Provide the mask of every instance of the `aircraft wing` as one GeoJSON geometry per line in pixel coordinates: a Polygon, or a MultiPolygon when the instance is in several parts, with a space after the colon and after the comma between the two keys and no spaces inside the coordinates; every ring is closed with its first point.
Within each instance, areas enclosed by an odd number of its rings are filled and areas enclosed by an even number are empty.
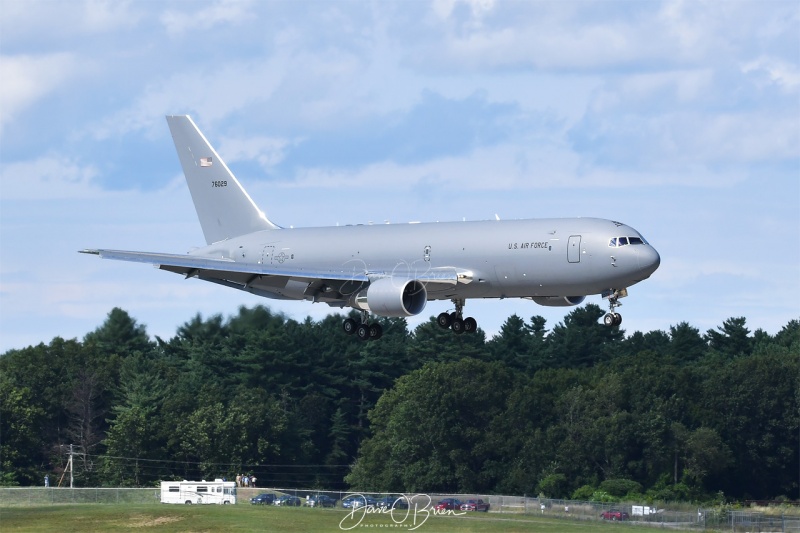
{"type": "Polygon", "coordinates": [[[344,305],[353,294],[377,279],[391,277],[414,279],[430,285],[433,290],[455,286],[460,281],[455,268],[434,269],[424,272],[407,272],[395,270],[389,273],[368,271],[356,267],[324,270],[275,268],[274,266],[234,261],[230,259],[190,255],[99,249],[87,249],[80,252],[109,259],[152,264],[157,268],[183,275],[187,278],[195,278],[246,291],[261,296],[279,299],[306,299],[325,302],[337,306],[344,305]]]}

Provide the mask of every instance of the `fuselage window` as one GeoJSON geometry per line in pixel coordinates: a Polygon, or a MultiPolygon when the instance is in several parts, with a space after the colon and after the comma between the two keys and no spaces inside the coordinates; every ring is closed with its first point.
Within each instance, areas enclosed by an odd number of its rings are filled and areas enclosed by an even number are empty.
{"type": "Polygon", "coordinates": [[[618,245],[620,246],[624,246],[628,244],[628,238],[626,237],[619,237],[618,240],[618,245]]]}
{"type": "Polygon", "coordinates": [[[609,247],[616,247],[617,245],[617,238],[612,238],[609,243],[609,247]]]}
{"type": "Polygon", "coordinates": [[[631,245],[639,245],[644,244],[643,240],[641,238],[637,237],[630,237],[629,240],[631,245]]]}

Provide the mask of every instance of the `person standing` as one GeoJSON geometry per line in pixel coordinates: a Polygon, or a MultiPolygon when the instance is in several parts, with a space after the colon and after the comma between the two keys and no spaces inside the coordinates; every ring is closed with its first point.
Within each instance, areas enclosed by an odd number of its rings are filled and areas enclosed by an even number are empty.
{"type": "Polygon", "coordinates": [[[46,474],[44,477],[44,485],[47,489],[50,485],[49,474],[46,474]]]}

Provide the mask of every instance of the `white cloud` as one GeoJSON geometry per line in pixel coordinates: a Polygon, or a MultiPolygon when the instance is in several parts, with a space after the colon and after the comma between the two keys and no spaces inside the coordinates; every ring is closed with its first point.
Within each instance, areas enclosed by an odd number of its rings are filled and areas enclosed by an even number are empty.
{"type": "Polygon", "coordinates": [[[754,60],[744,63],[741,67],[742,72],[746,74],[761,75],[766,76],[768,82],[776,85],[786,92],[795,93],[800,87],[800,68],[797,64],[793,64],[774,57],[762,56],[754,60]]]}
{"type": "Polygon", "coordinates": [[[602,166],[587,165],[581,155],[556,142],[543,142],[539,139],[523,144],[508,143],[489,147],[478,148],[469,154],[456,157],[444,157],[421,163],[404,165],[393,162],[374,163],[356,170],[348,169],[342,171],[311,167],[301,170],[291,181],[281,184],[289,187],[330,189],[351,187],[353,183],[368,183],[372,186],[398,190],[433,187],[442,189],[512,191],[541,189],[606,188],[637,188],[664,185],[696,187],[726,187],[745,179],[746,175],[737,170],[715,171],[702,165],[687,166],[682,168],[644,169],[629,168],[611,170],[602,166]]]}
{"type": "Polygon", "coordinates": [[[250,16],[250,8],[253,3],[249,0],[220,0],[215,2],[210,6],[203,9],[195,10],[196,3],[191,4],[192,8],[187,11],[167,10],[160,16],[160,20],[170,35],[179,36],[189,32],[204,32],[220,24],[235,23],[243,20],[250,16]]]}
{"type": "Polygon", "coordinates": [[[0,55],[0,109],[0,133],[21,113],[35,104],[42,98],[58,90],[64,82],[76,75],[77,60],[73,54],[65,52],[40,55],[0,55]]]}
{"type": "Polygon", "coordinates": [[[82,165],[74,160],[60,155],[47,155],[35,160],[10,163],[0,166],[0,184],[3,200],[18,200],[66,198],[88,198],[100,196],[103,192],[96,186],[92,184],[92,179],[98,175],[97,169],[90,165],[82,165]]]}
{"type": "Polygon", "coordinates": [[[225,65],[200,65],[197,69],[180,72],[166,79],[153,82],[134,103],[87,129],[94,138],[103,139],[119,136],[128,132],[163,127],[163,116],[170,114],[196,113],[194,118],[203,124],[212,124],[236,111],[266,101],[282,82],[287,58],[277,55],[263,62],[235,62],[225,65]]]}
{"type": "Polygon", "coordinates": [[[134,3],[128,0],[84,0],[83,10],[78,11],[79,22],[85,30],[98,33],[117,31],[123,28],[129,28],[135,26],[141,18],[142,15],[132,10],[134,3]]]}
{"type": "Polygon", "coordinates": [[[35,43],[37,49],[59,49],[73,44],[77,38],[106,33],[120,34],[126,29],[134,28],[145,15],[141,8],[143,3],[126,0],[87,0],[67,2],[47,0],[2,1],[3,15],[0,19],[0,30],[5,46],[17,46],[21,43],[35,43]]]}

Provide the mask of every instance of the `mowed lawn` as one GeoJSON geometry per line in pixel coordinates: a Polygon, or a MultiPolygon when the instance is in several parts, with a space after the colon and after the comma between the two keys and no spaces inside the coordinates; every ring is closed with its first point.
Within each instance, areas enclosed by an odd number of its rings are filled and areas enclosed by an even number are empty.
{"type": "Polygon", "coordinates": [[[389,514],[367,514],[340,509],[286,508],[242,504],[231,506],[206,505],[196,506],[153,504],[119,505],[101,504],[81,504],[20,507],[0,507],[0,532],[107,532],[134,531],[142,533],[157,532],[234,532],[238,533],[271,531],[282,532],[326,532],[378,530],[393,531],[415,531],[431,533],[492,532],[542,532],[563,533],[599,531],[610,533],[652,532],[652,528],[594,521],[578,521],[499,513],[473,513],[463,516],[435,516],[423,513],[417,515],[395,512],[394,519],[389,514]]]}

